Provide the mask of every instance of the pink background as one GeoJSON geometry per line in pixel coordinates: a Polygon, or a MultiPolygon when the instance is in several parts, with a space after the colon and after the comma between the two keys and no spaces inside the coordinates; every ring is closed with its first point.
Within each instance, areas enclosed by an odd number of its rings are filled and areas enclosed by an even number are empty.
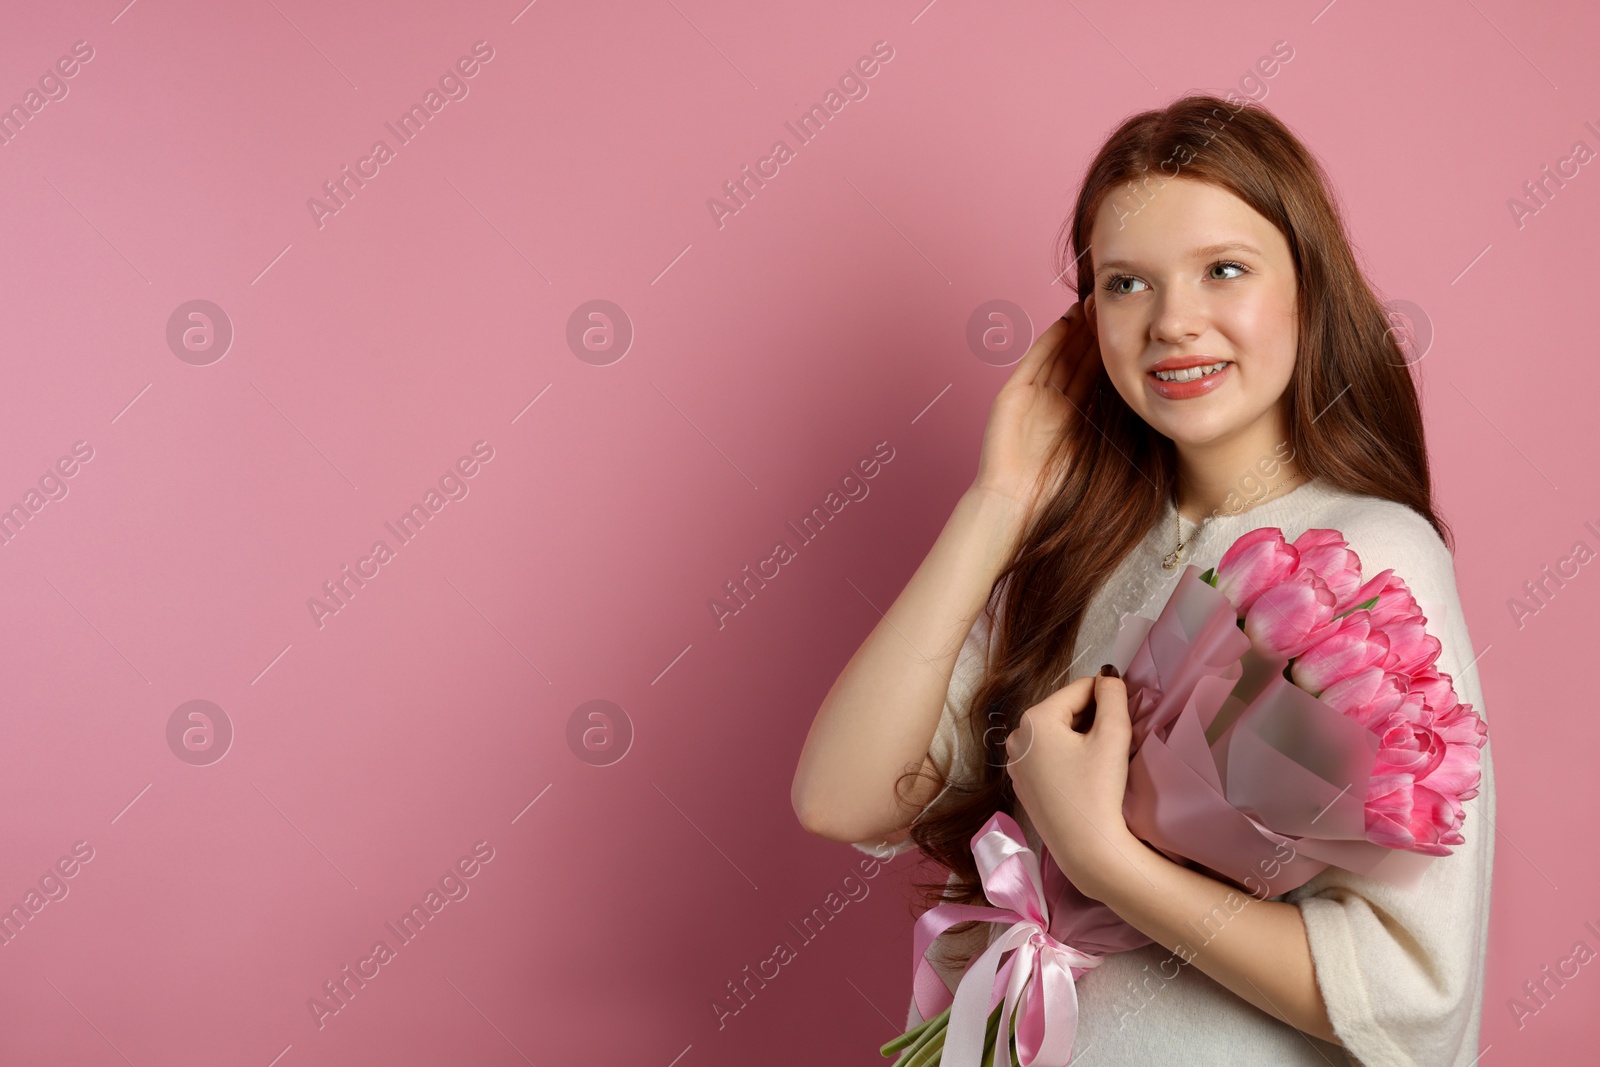
{"type": "Polygon", "coordinates": [[[1520,626],[1507,603],[1600,526],[1593,440],[1594,289],[1600,178],[1587,166],[1519,227],[1507,203],[1600,126],[1594,9],[1574,2],[1530,20],[1516,4],[1159,6],[657,3],[249,4],[113,0],[7,12],[0,44],[0,103],[18,102],[81,39],[94,54],[0,151],[6,373],[0,395],[0,507],[20,502],[79,440],[93,455],[0,551],[5,732],[0,905],[17,905],[80,840],[94,854],[0,951],[0,1055],[6,1064],[629,1064],[870,1063],[904,1018],[910,975],[909,857],[900,858],[808,944],[789,928],[841,887],[861,854],[802,832],[787,798],[800,741],[835,675],[910,575],[973,474],[988,404],[1023,346],[1073,299],[1052,280],[1052,242],[1088,156],[1121,118],[1192,88],[1260,94],[1328,163],[1366,268],[1387,300],[1409,302],[1433,338],[1420,365],[1441,504],[1458,535],[1457,567],[1493,729],[1500,813],[1482,1063],[1559,1062],[1599,1034],[1600,965],[1590,965],[1519,1029],[1506,1002],[1598,925],[1594,702],[1576,675],[1594,660],[1600,563],[1590,563],[1520,626]],[[894,455],[827,529],[720,629],[709,605],[882,440],[894,455]],[[481,440],[494,452],[426,527],[320,627],[307,605],[481,440]],[[480,840],[494,857],[320,1029],[307,1002],[342,974],[480,840]],[[223,759],[197,766],[168,743],[168,720],[192,699],[214,703],[234,731],[223,759]],[[811,144],[785,129],[881,40],[894,52],[811,144]],[[385,130],[481,40],[494,54],[408,145],[385,130]],[[620,761],[592,766],[568,726],[591,699],[617,704],[634,734],[620,761]],[[181,360],[166,339],[173,312],[199,298],[223,309],[235,337],[181,360]],[[382,137],[396,154],[320,229],[306,203],[382,137]],[[593,299],[617,304],[634,337],[581,360],[566,339],[573,315],[593,299]],[[796,154],[720,229],[706,202],[783,138],[796,154]],[[720,1030],[711,1003],[782,939],[798,956],[720,1030]],[[981,360],[965,339],[974,312],[996,298],[1027,309],[1012,350],[981,360]],[[1295,53],[1268,81],[1246,77],[1280,39],[1295,53]]]}

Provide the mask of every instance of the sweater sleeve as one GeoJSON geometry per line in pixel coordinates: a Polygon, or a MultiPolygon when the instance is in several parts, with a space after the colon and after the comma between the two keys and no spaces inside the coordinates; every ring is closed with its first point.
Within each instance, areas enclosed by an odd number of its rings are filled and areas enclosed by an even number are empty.
{"type": "MultiPolygon", "coordinates": [[[[1479,1056],[1478,1048],[1494,841],[1494,786],[1490,743],[1479,749],[1480,779],[1478,795],[1464,802],[1463,844],[1431,861],[1416,887],[1403,888],[1332,867],[1283,898],[1301,908],[1316,975],[1334,1030],[1355,1061],[1367,1067],[1465,1067],[1479,1056]]],[[[1435,668],[1449,675],[1460,703],[1469,704],[1487,723],[1474,650],[1461,609],[1451,554],[1430,523],[1410,508],[1390,501],[1366,501],[1343,516],[1337,527],[1360,558],[1364,579],[1390,567],[1407,584],[1426,619],[1426,628],[1442,645],[1435,668]]]]}
{"type": "MultiPolygon", "coordinates": [[[[937,728],[929,748],[929,755],[938,767],[950,767],[952,776],[964,774],[964,761],[970,754],[962,751],[963,744],[971,747],[965,728],[970,702],[981,677],[981,672],[988,653],[989,622],[985,610],[980,610],[958,653],[937,728]]],[[[892,845],[883,839],[853,843],[855,847],[886,862],[916,847],[908,835],[892,845]]]]}

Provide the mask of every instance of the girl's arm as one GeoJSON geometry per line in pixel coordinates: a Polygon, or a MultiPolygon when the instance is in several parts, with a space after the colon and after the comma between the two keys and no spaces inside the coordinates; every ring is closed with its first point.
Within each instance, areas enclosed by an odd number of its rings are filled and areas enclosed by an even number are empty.
{"type": "MultiPolygon", "coordinates": [[[[1091,874],[1074,874],[1072,880],[1085,894],[1103,902],[1128,923],[1261,1010],[1298,1029],[1334,1044],[1343,1044],[1333,1031],[1316,978],[1304,921],[1298,906],[1282,901],[1264,900],[1172,861],[1130,833],[1109,835],[1104,859],[1090,865],[1091,874]]],[[[1040,838],[1051,847],[1042,825],[1040,838]]]]}
{"type": "Polygon", "coordinates": [[[896,793],[896,782],[906,771],[931,768],[930,752],[960,651],[1037,503],[1050,491],[1049,472],[1062,479],[1066,468],[1050,464],[1091,386],[1100,360],[1093,331],[1085,326],[1083,305],[1074,308],[1042,332],[1017,365],[992,402],[975,482],[959,501],[927,557],[834,682],[811,726],[793,780],[790,801],[804,828],[820,836],[845,843],[887,839],[909,824],[933,796],[934,781],[923,776],[903,801],[896,793]]]}
{"type": "Polygon", "coordinates": [[[1019,535],[1024,506],[1006,495],[974,485],[961,497],[926,558],[837,678],[811,725],[792,781],[791,800],[799,820],[808,831],[841,843],[880,839],[905,826],[932,796],[933,780],[920,777],[904,803],[895,795],[895,783],[906,770],[925,766],[960,649],[1019,535]]]}

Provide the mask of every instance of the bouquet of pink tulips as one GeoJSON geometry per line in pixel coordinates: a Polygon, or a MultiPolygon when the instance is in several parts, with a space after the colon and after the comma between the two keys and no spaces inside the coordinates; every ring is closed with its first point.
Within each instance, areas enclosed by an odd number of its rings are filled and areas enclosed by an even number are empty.
{"type": "MultiPolygon", "coordinates": [[[[1404,885],[1414,884],[1428,863],[1462,843],[1463,801],[1477,795],[1486,724],[1434,665],[1441,648],[1404,581],[1389,569],[1363,581],[1358,557],[1336,530],[1312,529],[1288,544],[1279,528],[1261,528],[1239,537],[1211,571],[1188,567],[1156,620],[1123,614],[1113,657],[1123,668],[1133,732],[1124,817],[1134,834],[1177,862],[1193,861],[1215,876],[1264,899],[1299,887],[1330,866],[1404,885]]],[[[914,938],[914,997],[924,1022],[879,1049],[900,1067],[1011,1067],[1064,1067],[1070,1060],[1077,1013],[1075,981],[1109,954],[1151,943],[1103,904],[1080,895],[1046,853],[1036,857],[1012,817],[999,811],[973,836],[972,847],[990,906],[943,904],[920,916],[914,938]],[[953,996],[925,956],[935,937],[958,922],[974,920],[1008,924],[968,966],[953,996]]]]}
{"type": "Polygon", "coordinates": [[[1424,629],[1426,621],[1405,583],[1389,568],[1363,583],[1359,559],[1336,531],[1313,529],[1286,545],[1280,530],[1268,527],[1242,535],[1204,578],[1228,597],[1252,646],[1286,657],[1289,678],[1299,687],[1367,728],[1379,741],[1365,796],[1365,829],[1369,842],[1441,857],[1462,843],[1463,801],[1477,795],[1480,750],[1487,739],[1487,726],[1469,705],[1458,704],[1450,677],[1434,667],[1441,643],[1424,629]]]}

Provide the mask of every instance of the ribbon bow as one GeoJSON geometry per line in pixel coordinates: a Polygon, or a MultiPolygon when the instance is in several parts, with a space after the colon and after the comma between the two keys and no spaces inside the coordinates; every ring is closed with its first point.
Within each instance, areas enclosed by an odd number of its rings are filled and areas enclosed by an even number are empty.
{"type": "Polygon", "coordinates": [[[924,1020],[951,1007],[941,1061],[944,1067],[979,1067],[989,1013],[1003,1000],[994,1062],[999,1067],[1011,1067],[1009,1041],[1011,1016],[1017,1016],[1016,1038],[1020,1067],[1065,1067],[1070,1062],[1079,1009],[1074,980],[1100,963],[1103,958],[1064,945],[1050,935],[1050,916],[1038,857],[1027,844],[1021,828],[1011,816],[997,811],[973,837],[972,848],[987,899],[996,906],[945,904],[930,909],[917,919],[914,937],[914,997],[924,1020]],[[954,924],[972,920],[1013,924],[968,966],[953,996],[925,956],[934,939],[954,924]],[[999,957],[1014,949],[1003,967],[999,957]]]}

